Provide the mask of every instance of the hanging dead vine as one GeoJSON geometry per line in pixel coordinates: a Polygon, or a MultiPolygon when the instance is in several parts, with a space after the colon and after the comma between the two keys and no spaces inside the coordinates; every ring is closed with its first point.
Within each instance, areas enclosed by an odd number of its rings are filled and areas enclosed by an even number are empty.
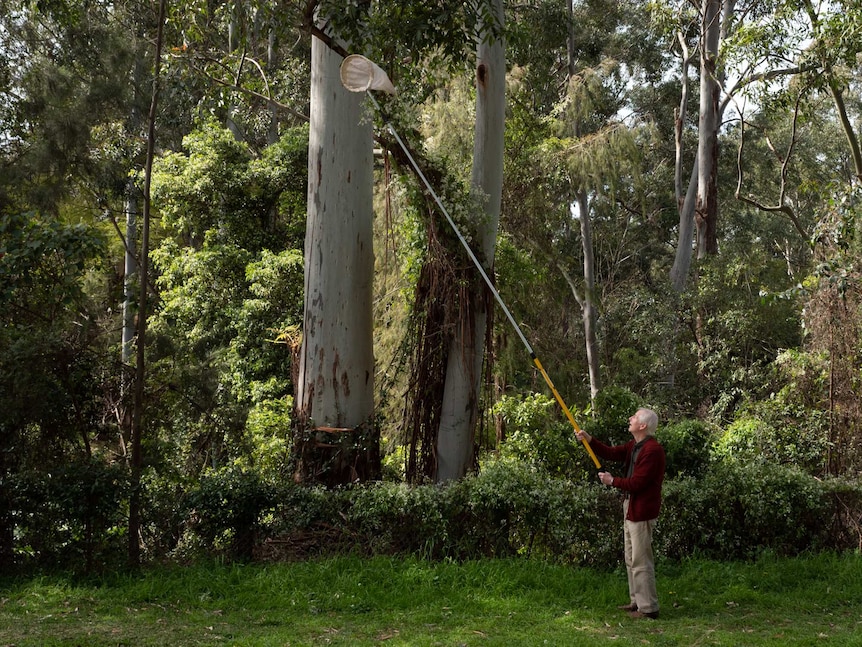
{"type": "MultiPolygon", "coordinates": [[[[405,475],[409,483],[420,483],[434,478],[437,467],[436,447],[443,405],[448,366],[451,352],[461,352],[464,365],[472,366],[469,355],[476,346],[476,312],[485,311],[488,317],[485,344],[490,356],[492,333],[493,297],[448,224],[444,221],[432,196],[421,190],[414,202],[422,204],[427,235],[426,251],[414,292],[413,306],[402,350],[407,359],[409,378],[406,392],[403,418],[404,438],[407,448],[405,475]],[[452,349],[452,339],[460,339],[460,348],[452,349]]],[[[470,199],[462,188],[446,182],[446,174],[421,153],[411,150],[410,155],[417,160],[431,184],[446,193],[443,198],[448,207],[467,204],[470,199]]],[[[410,163],[398,146],[382,137],[377,139],[392,158],[401,172],[412,172],[410,163]]],[[[485,379],[490,379],[490,363],[485,362],[485,379]]]]}
{"type": "Polygon", "coordinates": [[[435,444],[441,414],[448,356],[449,329],[453,325],[457,282],[455,271],[431,224],[428,229],[428,252],[415,289],[413,312],[410,320],[408,338],[413,345],[410,361],[410,376],[405,407],[408,452],[406,470],[407,480],[413,484],[433,475],[436,467],[435,444]]]}

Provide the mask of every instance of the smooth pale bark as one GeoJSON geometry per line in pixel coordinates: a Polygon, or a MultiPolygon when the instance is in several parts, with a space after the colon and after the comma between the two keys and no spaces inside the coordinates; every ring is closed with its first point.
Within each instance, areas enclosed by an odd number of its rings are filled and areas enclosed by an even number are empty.
{"type": "MultiPolygon", "coordinates": [[[[243,3],[239,0],[235,0],[230,6],[230,21],[228,25],[228,41],[227,48],[229,54],[233,54],[239,50],[241,37],[240,36],[241,26],[245,19],[243,3]]],[[[226,121],[227,128],[231,131],[237,141],[243,142],[245,139],[244,135],[239,125],[234,118],[236,110],[236,105],[232,103],[228,106],[226,121]]]]}
{"type": "Polygon", "coordinates": [[[671,282],[674,290],[681,293],[684,289],[692,258],[692,246],[694,238],[694,223],[698,177],[697,164],[693,164],[690,178],[684,195],[683,192],[683,136],[686,119],[689,96],[689,69],[692,57],[688,49],[684,35],[679,32],[678,37],[682,52],[681,89],[680,103],[675,122],[675,194],[679,215],[678,238],[675,259],[670,274],[671,282]]]}
{"type": "MultiPolygon", "coordinates": [[[[136,249],[137,239],[138,193],[131,183],[127,190],[126,203],[126,224],[124,266],[124,296],[122,306],[122,329],[121,360],[124,365],[129,365],[131,362],[135,332],[135,301],[134,294],[137,263],[134,251],[136,249]]],[[[123,380],[124,386],[126,381],[124,376],[123,380]]]]}
{"type": "Polygon", "coordinates": [[[697,255],[699,259],[717,252],[717,222],[718,214],[717,191],[718,155],[718,131],[720,123],[719,106],[720,87],[717,76],[718,48],[720,43],[722,6],[721,0],[704,0],[702,11],[702,25],[700,65],[700,103],[697,164],[698,172],[696,214],[695,220],[697,229],[697,255]]]}
{"type": "Polygon", "coordinates": [[[695,229],[695,212],[698,181],[698,164],[693,164],[687,191],[679,207],[679,233],[675,259],[670,274],[671,282],[675,291],[680,293],[684,291],[693,255],[693,244],[695,229]]]}
{"type": "Polygon", "coordinates": [[[585,338],[585,346],[590,382],[591,401],[594,401],[601,387],[599,348],[596,329],[597,321],[595,302],[595,267],[593,241],[588,198],[586,192],[582,190],[578,192],[577,200],[579,205],[583,260],[584,296],[581,304],[583,325],[585,338]]]}
{"type": "MultiPolygon", "coordinates": [[[[681,129],[683,125],[688,84],[684,82],[680,111],[677,121],[677,164],[675,186],[680,217],[678,241],[675,260],[670,275],[672,285],[678,293],[684,290],[692,259],[692,235],[696,232],[697,258],[718,252],[717,240],[718,206],[718,134],[725,105],[720,102],[721,85],[723,80],[719,64],[719,47],[726,36],[736,4],[735,0],[705,0],[701,6],[700,67],[700,83],[698,131],[698,148],[692,172],[684,199],[681,194],[681,129]]],[[[683,75],[687,75],[689,57],[684,40],[680,38],[683,49],[683,75]]]]}
{"type": "Polygon", "coordinates": [[[347,92],[340,83],[339,69],[342,58],[316,37],[312,42],[312,61],[308,177],[308,205],[305,250],[305,305],[303,335],[297,386],[297,405],[300,419],[309,425],[353,429],[373,419],[373,376],[372,297],[373,271],[372,226],[372,128],[370,120],[362,116],[363,95],[347,92]]]}
{"type": "MultiPolygon", "coordinates": [[[[590,384],[591,401],[594,401],[601,388],[601,380],[599,350],[597,334],[597,317],[595,303],[595,268],[594,251],[588,194],[584,189],[578,189],[576,197],[576,202],[580,216],[579,220],[580,224],[583,259],[584,294],[581,298],[574,283],[564,267],[560,268],[581,309],[590,384]]],[[[567,39],[567,81],[570,85],[577,71],[574,55],[575,49],[575,36],[574,5],[573,0],[567,2],[567,13],[569,20],[569,27],[567,39]]],[[[580,124],[575,124],[575,134],[579,136],[580,124]]]]}
{"type": "MultiPolygon", "coordinates": [[[[485,339],[488,316],[485,301],[479,296],[481,290],[470,292],[476,298],[471,305],[473,321],[465,321],[450,341],[442,410],[437,440],[436,482],[445,482],[464,477],[473,462],[474,434],[478,416],[485,339]]],[[[480,42],[477,47],[476,87],[477,93],[472,184],[475,191],[484,196],[482,214],[476,228],[477,255],[484,260],[486,271],[490,277],[495,250],[502,196],[505,103],[505,48],[501,37],[493,43],[480,42]]],[[[502,0],[498,0],[494,5],[501,25],[503,20],[502,0]]]]}
{"type": "MultiPolygon", "coordinates": [[[[279,64],[278,46],[278,39],[274,28],[270,28],[267,39],[267,70],[273,70],[277,69],[279,64]]],[[[267,142],[271,145],[276,143],[279,138],[279,121],[277,105],[271,101],[269,105],[270,123],[267,133],[267,142]]]]}

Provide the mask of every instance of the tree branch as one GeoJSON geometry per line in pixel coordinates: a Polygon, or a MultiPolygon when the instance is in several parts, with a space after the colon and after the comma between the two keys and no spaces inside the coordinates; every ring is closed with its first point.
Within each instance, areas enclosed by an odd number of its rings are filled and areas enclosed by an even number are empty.
{"type": "Polygon", "coordinates": [[[229,73],[230,69],[220,60],[214,57],[202,54],[194,54],[192,58],[172,53],[173,57],[189,59],[191,68],[209,80],[221,86],[264,101],[302,121],[308,121],[309,117],[295,110],[291,107],[273,98],[263,69],[255,59],[246,57],[243,53],[243,59],[252,62],[259,71],[266,87],[269,96],[248,88],[239,85],[239,79],[236,75],[233,82],[223,80],[215,76],[202,67],[195,64],[192,59],[213,63],[229,73]]]}
{"type": "Polygon", "coordinates": [[[740,118],[740,137],[737,154],[737,161],[738,177],[735,198],[760,210],[769,213],[782,213],[786,215],[803,238],[808,239],[808,234],[792,207],[785,202],[789,164],[796,141],[796,137],[801,93],[796,100],[791,127],[790,141],[785,155],[782,157],[770,142],[768,146],[781,163],[779,195],[776,205],[767,205],[750,196],[742,196],[743,174],[743,153],[745,138],[745,120],[741,109],[739,110],[740,118]]]}

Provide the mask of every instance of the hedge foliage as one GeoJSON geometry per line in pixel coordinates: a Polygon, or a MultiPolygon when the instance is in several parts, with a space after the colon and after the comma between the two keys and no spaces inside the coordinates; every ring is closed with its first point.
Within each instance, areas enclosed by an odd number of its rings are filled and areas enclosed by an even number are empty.
{"type": "Polygon", "coordinates": [[[15,542],[20,561],[51,568],[75,565],[89,571],[97,565],[113,566],[125,559],[125,525],[127,518],[126,503],[130,490],[127,470],[120,466],[107,464],[95,459],[81,459],[58,468],[49,473],[22,472],[0,480],[5,499],[0,505],[0,514],[8,515],[15,529],[15,542]]]}
{"type": "MultiPolygon", "coordinates": [[[[516,461],[499,460],[485,466],[479,475],[445,486],[378,483],[334,491],[290,485],[270,513],[265,530],[267,537],[258,547],[258,558],[286,559],[348,551],[364,554],[410,554],[435,559],[454,559],[530,555],[575,565],[610,568],[620,564],[622,548],[621,501],[618,493],[593,482],[575,482],[554,477],[516,461]]],[[[656,550],[660,557],[674,560],[696,555],[719,560],[747,559],[764,552],[789,556],[811,551],[857,549],[862,541],[862,486],[854,480],[814,478],[797,469],[771,465],[749,471],[737,465],[715,464],[699,478],[684,476],[666,481],[663,510],[656,530],[656,550]]]]}
{"type": "MultiPolygon", "coordinates": [[[[337,489],[303,486],[287,480],[275,483],[243,467],[213,471],[186,488],[146,483],[151,516],[146,532],[159,538],[160,558],[187,559],[214,555],[234,560],[285,560],[350,553],[366,555],[413,555],[425,558],[464,560],[488,557],[534,556],[561,563],[610,569],[621,564],[622,555],[621,500],[618,492],[601,486],[592,474],[579,480],[558,477],[518,459],[498,458],[486,463],[478,474],[444,486],[380,482],[337,489]]],[[[655,547],[659,558],[675,560],[696,556],[719,560],[747,559],[763,552],[789,556],[811,551],[858,549],[862,543],[862,486],[856,479],[818,479],[799,469],[772,465],[748,466],[718,462],[698,467],[699,477],[685,472],[665,481],[663,509],[657,526],[655,547]]],[[[21,561],[31,565],[92,568],[95,563],[116,564],[126,542],[122,503],[127,489],[121,470],[86,464],[54,476],[50,481],[17,482],[16,502],[21,561]]]]}

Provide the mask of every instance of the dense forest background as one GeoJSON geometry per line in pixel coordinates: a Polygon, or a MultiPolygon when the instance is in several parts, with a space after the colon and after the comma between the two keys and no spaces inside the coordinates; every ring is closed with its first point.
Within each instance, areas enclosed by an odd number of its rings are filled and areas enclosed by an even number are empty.
{"type": "MultiPolygon", "coordinates": [[[[745,556],[748,549],[852,548],[861,542],[860,286],[862,4],[857,1],[528,0],[516,3],[0,1],[0,562],[7,566],[101,564],[223,551],[239,558],[313,553],[327,549],[416,550],[430,556],[538,552],[573,561],[612,562],[617,545],[591,542],[585,534],[617,519],[613,500],[594,483],[593,466],[509,320],[487,305],[489,326],[464,333],[485,311],[480,304],[494,304],[396,139],[406,144],[479,255],[503,299],[580,424],[609,442],[626,440],[626,419],[637,406],[652,406],[661,417],[659,436],[669,452],[663,555],[745,556]],[[309,187],[314,118],[339,119],[348,131],[373,125],[371,414],[345,421],[311,420],[310,403],[325,381],[308,374],[303,341],[313,300],[307,216],[321,196],[309,187]],[[476,187],[476,164],[488,165],[475,141],[482,63],[476,52],[496,43],[505,53],[505,126],[497,224],[489,242],[487,206],[491,191],[476,187]],[[381,65],[399,91],[379,98],[382,109],[359,95],[352,123],[313,99],[313,41],[338,56],[362,52],[381,65]],[[443,389],[449,359],[475,353],[482,378],[469,404],[463,478],[444,478],[437,469],[437,426],[451,394],[443,389]]],[[[339,326],[359,325],[364,307],[346,281],[359,278],[347,263],[350,240],[314,260],[330,269],[339,326]]],[[[347,150],[325,143],[320,149],[332,159],[347,150]]],[[[347,228],[337,213],[328,215],[328,228],[347,228]]]]}

